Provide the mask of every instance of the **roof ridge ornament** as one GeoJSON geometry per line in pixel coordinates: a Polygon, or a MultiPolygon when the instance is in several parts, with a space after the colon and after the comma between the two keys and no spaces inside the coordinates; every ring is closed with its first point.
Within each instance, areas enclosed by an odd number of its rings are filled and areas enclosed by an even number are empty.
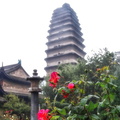
{"type": "Polygon", "coordinates": [[[18,64],[22,65],[21,64],[21,59],[19,59],[18,62],[18,64]]]}
{"type": "Polygon", "coordinates": [[[3,66],[3,61],[2,63],[2,68],[3,66]]]}
{"type": "Polygon", "coordinates": [[[2,61],[1,71],[4,71],[4,68],[3,63],[2,61]]]}

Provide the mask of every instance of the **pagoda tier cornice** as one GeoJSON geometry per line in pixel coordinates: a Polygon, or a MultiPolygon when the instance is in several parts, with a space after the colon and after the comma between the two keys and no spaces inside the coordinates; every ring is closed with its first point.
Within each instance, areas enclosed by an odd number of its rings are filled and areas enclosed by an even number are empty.
{"type": "Polygon", "coordinates": [[[58,55],[45,58],[46,63],[48,61],[50,61],[48,60],[55,58],[53,59],[62,57],[67,56],[74,56],[78,58],[83,59],[81,56],[76,53],[72,52],[70,53],[60,54],[58,55]]]}
{"type": "Polygon", "coordinates": [[[47,53],[52,52],[50,51],[55,51],[61,49],[63,49],[67,47],[73,47],[73,48],[78,50],[79,51],[83,54],[84,54],[84,57],[86,53],[82,50],[81,51],[81,47],[80,49],[77,45],[73,44],[68,44],[66,45],[61,45],[57,47],[52,48],[45,51],[47,53]]]}
{"type": "Polygon", "coordinates": [[[55,69],[59,66],[57,65],[51,65],[53,66],[48,66],[43,69],[47,70],[52,69],[55,69]]]}
{"type": "Polygon", "coordinates": [[[74,25],[75,24],[70,24],[69,22],[69,24],[62,26],[60,26],[56,28],[52,28],[49,30],[48,31],[49,35],[50,34],[53,32],[64,29],[65,28],[71,29],[70,28],[77,30],[78,31],[82,30],[81,29],[81,28],[74,25]]]}
{"type": "Polygon", "coordinates": [[[78,21],[77,17],[73,17],[72,15],[66,15],[64,16],[63,14],[63,16],[56,18],[55,18],[50,21],[52,25],[53,24],[58,23],[58,22],[65,21],[67,19],[71,19],[75,21],[75,23],[76,21],[78,25],[80,25],[78,21]]]}
{"type": "Polygon", "coordinates": [[[85,46],[85,45],[80,42],[81,41],[72,36],[70,36],[68,37],[61,38],[59,39],[54,41],[50,41],[45,44],[48,45],[52,45],[54,43],[58,43],[59,41],[63,42],[66,41],[66,42],[70,40],[73,41],[77,42],[76,43],[81,45],[83,49],[85,46]]]}
{"type": "Polygon", "coordinates": [[[62,11],[61,10],[56,12],[53,12],[53,14],[52,14],[52,19],[54,19],[56,17],[62,16],[63,14],[72,14],[70,10],[62,10],[62,11]],[[60,12],[61,11],[61,12],[60,12]]]}
{"type": "Polygon", "coordinates": [[[62,26],[68,23],[68,25],[70,21],[72,25],[73,24],[78,27],[81,25],[76,21],[70,18],[64,20],[63,18],[62,20],[55,23],[50,24],[49,26],[50,28],[55,27],[59,26],[57,25],[61,26],[62,24],[62,26]]]}
{"type": "MultiPolygon", "coordinates": [[[[83,34],[81,32],[79,33],[74,30],[67,30],[65,31],[61,31],[58,33],[57,33],[47,36],[48,40],[54,37],[57,37],[58,35],[58,37],[64,34],[69,33],[67,34],[71,33],[74,35],[68,35],[71,36],[76,36],[76,38],[83,38],[81,37],[83,34]]],[[[82,43],[84,40],[85,39],[81,39],[82,43]]]]}
{"type": "MultiPolygon", "coordinates": [[[[52,69],[57,69],[58,67],[58,65],[51,65],[53,66],[48,66],[43,69],[47,70],[52,69]]],[[[69,62],[71,63],[62,63],[62,65],[65,64],[78,64],[74,62],[69,62]]]]}
{"type": "Polygon", "coordinates": [[[51,24],[57,24],[62,22],[63,23],[65,21],[73,20],[75,24],[76,23],[78,24],[76,25],[81,25],[76,21],[78,21],[76,17],[76,19],[74,18],[70,15],[69,16],[63,17],[55,20],[51,20],[51,24]]]}
{"type": "Polygon", "coordinates": [[[59,14],[55,13],[57,14],[53,13],[52,20],[56,20],[59,19],[64,16],[70,16],[75,19],[77,19],[78,18],[76,14],[72,12],[67,10],[68,11],[65,11],[61,13],[59,11],[59,14]]]}

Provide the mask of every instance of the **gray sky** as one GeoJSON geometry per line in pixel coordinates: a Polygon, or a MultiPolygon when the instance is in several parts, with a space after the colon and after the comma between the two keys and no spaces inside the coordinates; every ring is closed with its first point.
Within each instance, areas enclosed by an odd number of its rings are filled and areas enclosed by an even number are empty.
{"type": "Polygon", "coordinates": [[[47,57],[45,51],[47,48],[46,44],[47,40],[46,38],[48,34],[47,32],[49,29],[50,21],[52,16],[53,10],[57,8],[62,6],[65,3],[69,3],[72,8],[73,8],[77,15],[82,29],[81,32],[83,33],[84,43],[86,47],[85,50],[88,56],[92,54],[92,50],[96,52],[100,49],[102,49],[106,47],[110,51],[120,51],[119,43],[120,37],[120,33],[119,35],[120,29],[120,0],[0,0],[0,55],[0,60],[1,66],[3,61],[4,66],[5,65],[14,64],[18,62],[18,58],[22,60],[22,65],[29,74],[31,75],[33,71],[33,69],[37,69],[39,74],[41,77],[45,75],[44,67],[46,66],[46,62],[43,60],[47,57]]]}

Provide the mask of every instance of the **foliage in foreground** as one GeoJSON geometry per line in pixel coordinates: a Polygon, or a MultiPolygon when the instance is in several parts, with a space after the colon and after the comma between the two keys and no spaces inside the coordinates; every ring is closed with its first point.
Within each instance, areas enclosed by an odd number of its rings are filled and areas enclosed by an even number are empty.
{"type": "Polygon", "coordinates": [[[9,95],[5,95],[5,98],[7,102],[4,103],[2,107],[1,114],[1,119],[8,120],[19,120],[23,119],[28,120],[28,119],[30,115],[30,106],[27,104],[26,104],[24,100],[20,100],[18,97],[18,96],[11,94],[7,94],[9,95]]]}
{"type": "MultiPolygon", "coordinates": [[[[98,80],[95,85],[95,88],[99,88],[100,92],[101,93],[95,92],[95,94],[90,94],[86,95],[86,86],[87,86],[91,87],[93,83],[94,82],[86,80],[88,79],[86,75],[81,75],[79,80],[75,80],[68,82],[67,82],[63,85],[62,83],[59,87],[59,88],[54,87],[53,90],[54,91],[56,92],[56,95],[53,102],[51,103],[47,97],[46,100],[47,108],[51,110],[50,112],[46,114],[47,116],[46,120],[116,120],[120,119],[120,105],[116,105],[112,103],[114,103],[115,95],[116,95],[115,92],[117,88],[117,87],[113,82],[116,78],[112,75],[109,72],[109,66],[105,66],[101,68],[99,68],[97,69],[93,77],[95,76],[98,80]],[[57,101],[56,99],[59,93],[63,98],[61,101],[57,101]]],[[[50,84],[54,84],[55,80],[56,82],[55,78],[52,78],[48,81],[50,81],[50,84]]],[[[59,83],[60,82],[56,83],[59,84],[59,83]]]]}

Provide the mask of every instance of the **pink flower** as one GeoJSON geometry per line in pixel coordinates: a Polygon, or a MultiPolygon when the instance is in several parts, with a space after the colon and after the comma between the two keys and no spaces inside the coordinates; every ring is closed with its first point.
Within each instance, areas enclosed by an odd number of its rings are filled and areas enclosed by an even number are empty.
{"type": "Polygon", "coordinates": [[[96,72],[97,71],[100,71],[101,69],[102,68],[97,68],[96,72]]]}
{"type": "Polygon", "coordinates": [[[56,87],[58,82],[60,78],[58,73],[56,72],[52,72],[50,76],[49,82],[50,82],[49,86],[54,87],[52,88],[56,87]]]}
{"type": "Polygon", "coordinates": [[[48,109],[44,110],[46,109],[43,109],[39,110],[39,111],[37,115],[38,116],[38,120],[49,120],[49,117],[48,112],[51,110],[48,109]]]}
{"type": "Polygon", "coordinates": [[[76,87],[75,86],[73,83],[70,83],[67,85],[68,89],[72,89],[76,87]]]}
{"type": "Polygon", "coordinates": [[[6,115],[7,114],[10,113],[8,114],[12,113],[13,110],[8,110],[10,111],[5,111],[6,115]]]}
{"type": "Polygon", "coordinates": [[[9,113],[9,111],[5,111],[5,113],[9,113]]]}

